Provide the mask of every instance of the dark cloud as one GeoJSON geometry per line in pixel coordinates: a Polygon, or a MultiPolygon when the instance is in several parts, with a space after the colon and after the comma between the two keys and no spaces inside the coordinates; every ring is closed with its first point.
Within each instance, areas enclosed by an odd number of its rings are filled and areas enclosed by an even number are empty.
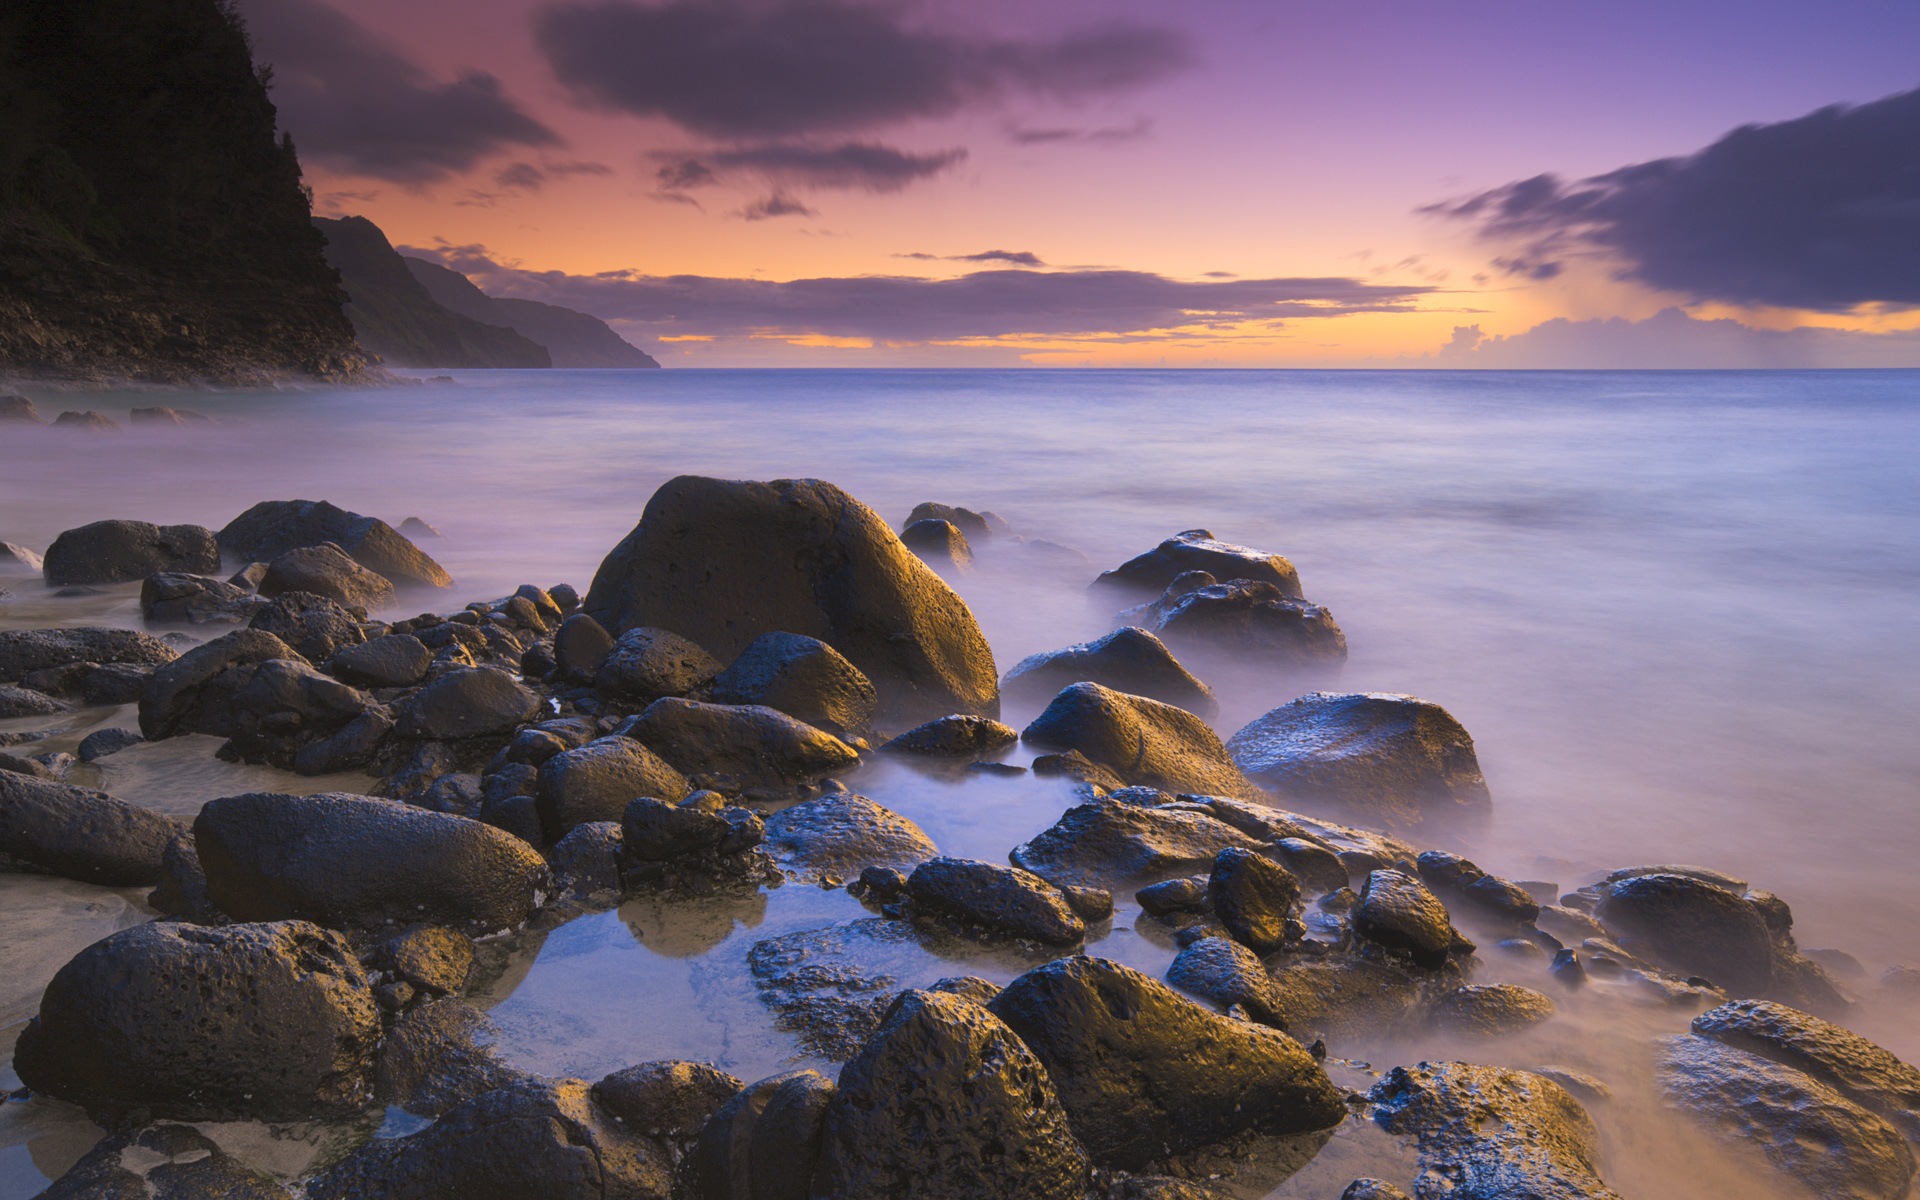
{"type": "Polygon", "coordinates": [[[535,16],[535,38],[557,76],[584,104],[667,119],[691,131],[723,139],[777,138],[868,129],[910,118],[947,116],[966,105],[1013,91],[1070,99],[1131,88],[1166,76],[1192,61],[1186,38],[1175,31],[1111,23],[1040,41],[993,40],[908,26],[899,10],[836,0],[770,0],[758,3],[693,0],[646,4],[626,0],[591,0],[551,5],[535,16]]]}
{"type": "Polygon", "coordinates": [[[1011,251],[995,249],[971,254],[953,255],[938,255],[922,252],[912,252],[893,255],[899,258],[924,261],[984,262],[999,262],[1017,266],[1038,267],[1046,265],[1037,255],[1029,251],[1011,251]]]}
{"type": "Polygon", "coordinates": [[[517,162],[496,173],[495,180],[498,185],[504,188],[516,188],[524,190],[537,190],[543,186],[546,178],[545,172],[533,164],[526,162],[517,162]]]}
{"type": "Polygon", "coordinates": [[[717,175],[708,165],[694,158],[676,158],[659,167],[656,173],[657,182],[663,190],[675,192],[707,186],[717,182],[717,175]]]}
{"type": "Polygon", "coordinates": [[[1496,263],[1506,273],[1536,279],[1552,278],[1571,257],[1599,255],[1616,262],[1620,276],[1698,300],[1842,311],[1864,304],[1920,307],[1920,90],[1857,106],[1832,106],[1783,123],[1740,127],[1694,155],[1642,163],[1572,184],[1545,174],[1426,211],[1475,222],[1484,236],[1519,247],[1496,263]]]}
{"type": "Polygon", "coordinates": [[[708,158],[721,170],[744,169],[781,183],[820,188],[856,189],[884,193],[898,192],[909,184],[944,171],[967,157],[965,149],[954,149],[925,154],[915,154],[877,143],[851,142],[830,146],[778,143],[714,151],[708,158]]]}
{"type": "Polygon", "coordinates": [[[1028,127],[1010,124],[1007,129],[1007,137],[1017,144],[1032,145],[1067,143],[1109,144],[1133,141],[1146,137],[1152,130],[1152,121],[1143,117],[1126,126],[1094,127],[1028,127]]]}
{"type": "Polygon", "coordinates": [[[303,158],[346,172],[412,184],[432,182],[466,170],[488,156],[514,146],[550,146],[562,142],[557,134],[519,109],[491,74],[469,71],[450,81],[435,80],[403,53],[345,15],[315,0],[244,0],[243,11],[260,61],[273,66],[273,97],[284,127],[294,135],[303,158]]]}
{"type": "Polygon", "coordinates": [[[1758,329],[1730,319],[1700,320],[1674,307],[1641,321],[1618,318],[1577,321],[1559,317],[1512,336],[1488,336],[1477,326],[1456,327],[1450,342],[1432,357],[1397,362],[1476,369],[1793,369],[1920,366],[1920,332],[1873,333],[1810,327],[1782,330],[1758,329]]]}
{"type": "Polygon", "coordinates": [[[879,276],[803,279],[783,282],[698,276],[649,276],[625,271],[586,276],[512,269],[492,261],[481,247],[442,247],[438,252],[406,251],[437,257],[496,294],[544,300],[626,323],[644,334],[721,337],[750,335],[850,337],[893,343],[921,343],[1020,336],[1143,335],[1155,330],[1329,317],[1358,312],[1404,311],[1431,288],[1387,286],[1338,277],[1191,282],[1144,272],[1117,270],[1058,271],[984,270],[949,279],[879,276]]]}
{"type": "Polygon", "coordinates": [[[783,192],[776,191],[748,205],[737,214],[747,221],[756,221],[788,216],[815,216],[818,212],[783,192]]]}

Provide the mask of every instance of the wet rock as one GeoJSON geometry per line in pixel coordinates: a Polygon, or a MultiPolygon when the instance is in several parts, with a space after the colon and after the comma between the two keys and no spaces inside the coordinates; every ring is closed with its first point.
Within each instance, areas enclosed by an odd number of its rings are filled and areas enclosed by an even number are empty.
{"type": "Polygon", "coordinates": [[[1257,955],[1243,944],[1229,938],[1203,937],[1182,947],[1167,970],[1167,982],[1182,991],[1226,1009],[1241,1005],[1254,1020],[1281,1029],[1286,1029],[1284,996],[1257,955]]]}
{"type": "Polygon", "coordinates": [[[720,705],[667,697],[650,704],[642,713],[622,724],[619,732],[643,745],[699,785],[736,794],[763,795],[770,800],[788,794],[798,785],[814,784],[859,762],[858,753],[840,739],[769,707],[754,705],[720,705]]]}
{"type": "Polygon", "coordinates": [[[1177,576],[1190,571],[1205,571],[1220,579],[1241,579],[1273,585],[1284,596],[1298,598],[1303,596],[1295,567],[1285,558],[1217,540],[1209,530],[1187,530],[1164,541],[1155,548],[1096,578],[1094,586],[1150,594],[1162,592],[1177,576]]]}
{"type": "Polygon", "coordinates": [[[698,644],[665,629],[637,626],[620,635],[595,671],[595,686],[603,694],[636,704],[647,704],[662,697],[683,697],[712,681],[722,671],[722,664],[698,644]]]}
{"type": "Polygon", "coordinates": [[[620,885],[619,862],[622,846],[622,833],[619,823],[602,821],[577,825],[553,845],[549,853],[549,863],[554,875],[557,888],[581,899],[602,892],[617,891],[620,885]]]}
{"type": "Polygon", "coordinates": [[[970,930],[977,929],[989,935],[1017,938],[1055,946],[1073,946],[1085,938],[1085,924],[1057,887],[1026,871],[982,862],[937,856],[917,866],[908,878],[908,894],[916,914],[925,914],[970,930]]]}
{"type": "Polygon", "coordinates": [[[122,663],[157,666],[173,662],[180,654],[170,644],[143,632],[100,627],[0,631],[0,682],[13,683],[34,672],[79,663],[111,664],[122,663]]]}
{"type": "Polygon", "coordinates": [[[380,575],[397,587],[451,587],[453,579],[434,561],[383,521],[340,509],[330,503],[296,500],[259,502],[218,532],[218,545],[228,553],[242,560],[270,561],[290,550],[333,543],[366,569],[380,575]]]}
{"type": "Polygon", "coordinates": [[[746,956],[757,992],[782,1029],[795,1034],[807,1052],[832,1061],[850,1061],[879,1026],[895,995],[917,977],[925,979],[931,934],[908,922],[878,918],[857,920],[829,928],[795,932],[757,941],[746,956]]]}
{"type": "Polygon", "coordinates": [[[1605,936],[1605,929],[1588,914],[1575,909],[1543,903],[1535,919],[1538,928],[1564,942],[1578,943],[1588,938],[1605,936]]]}
{"type": "Polygon", "coordinates": [[[1413,1019],[1422,999],[1422,981],[1407,964],[1376,953],[1292,960],[1270,972],[1280,1011],[1286,1015],[1289,1030],[1299,1037],[1320,1036],[1336,1047],[1345,1048],[1416,1026],[1413,1019]]]}
{"type": "Polygon", "coordinates": [[[98,1143],[65,1174],[37,1196],[37,1200],[289,1200],[289,1193],[273,1177],[252,1169],[224,1152],[215,1142],[189,1126],[167,1124],[150,1126],[134,1133],[110,1135],[98,1143]]]}
{"type": "Polygon", "coordinates": [[[1077,957],[1058,960],[1026,973],[1007,986],[990,1007],[1044,1063],[1077,1132],[1097,1164],[1131,1169],[1250,1129],[1279,1135],[1331,1128],[1347,1115],[1342,1096],[1307,1050],[1279,1031],[1213,1014],[1142,973],[1106,960],[1077,957]]]}
{"type": "Polygon", "coordinates": [[[1908,1195],[1916,1168],[1913,1152],[1894,1127],[1836,1090],[1801,1071],[1706,1037],[1686,1035],[1667,1039],[1656,1077],[1668,1103],[1687,1111],[1734,1144],[1762,1154],[1775,1170],[1799,1183],[1810,1195],[1866,1200],[1897,1200],[1908,1195]]]}
{"type": "Polygon", "coordinates": [[[432,652],[418,639],[406,634],[387,634],[362,643],[341,645],[326,662],[327,669],[343,681],[358,687],[375,688],[411,687],[425,679],[432,659],[432,652]]]}
{"type": "Polygon", "coordinates": [[[409,1008],[394,1021],[383,1038],[373,1078],[375,1100],[420,1116],[438,1116],[483,1094],[527,1078],[527,1074],[500,1060],[493,1048],[500,1039],[500,1031],[484,1013],[459,999],[430,999],[409,1008]]]}
{"type": "Polygon", "coordinates": [[[1043,1066],[1022,1042],[986,1009],[941,992],[908,992],[894,1006],[882,1026],[840,1074],[838,1092],[828,1106],[822,1150],[812,1194],[844,1200],[884,1200],[912,1194],[918,1200],[1083,1200],[1089,1181],[1089,1166],[1043,1066]]]}
{"type": "Polygon", "coordinates": [[[91,433],[116,433],[121,431],[121,425],[100,413],[89,410],[70,410],[61,412],[53,423],[53,427],[91,433]]]}
{"type": "Polygon", "coordinates": [[[964,572],[972,568],[973,554],[965,534],[952,522],[936,518],[926,518],[908,525],[900,535],[901,542],[923,560],[935,567],[964,572]]]}
{"type": "Polygon", "coordinates": [[[1116,619],[1125,624],[1143,626],[1177,648],[1211,650],[1284,668],[1343,662],[1347,656],[1347,640],[1327,608],[1289,597],[1273,585],[1238,579],[1189,587],[1177,579],[1157,601],[1121,612],[1116,619]]]}
{"type": "Polygon", "coordinates": [[[1311,894],[1321,894],[1337,892],[1350,886],[1350,873],[1335,850],[1319,842],[1299,837],[1286,837],[1264,848],[1262,853],[1282,865],[1296,877],[1305,891],[1311,894]]]}
{"type": "Polygon", "coordinates": [[[1374,1121],[1387,1132],[1415,1138],[1422,1170],[1419,1195],[1547,1200],[1619,1200],[1599,1175],[1598,1132],[1588,1114],[1563,1087],[1537,1074],[1498,1067],[1424,1062],[1410,1068],[1396,1068],[1370,1091],[1374,1121]]]}
{"type": "Polygon", "coordinates": [[[698,1200],[806,1200],[820,1148],[826,1108],[836,1090],[833,1082],[815,1071],[799,1070],[773,1076],[742,1088],[715,1111],[701,1131],[686,1170],[698,1200]]]}
{"type": "Polygon", "coordinates": [[[302,921],[210,927],[159,922],[121,930],[84,949],[56,974],[15,1049],[14,1068],[25,1085],[102,1114],[145,1109],[160,1118],[294,1120],[357,1105],[363,1101],[380,1023],[369,986],[344,937],[302,921]]]}
{"type": "Polygon", "coordinates": [[[934,757],[973,757],[996,754],[1018,742],[1021,734],[1012,728],[989,718],[965,715],[951,715],[924,723],[888,741],[881,747],[884,752],[934,757]]]}
{"type": "Polygon", "coordinates": [[[625,1127],[592,1102],[589,1085],[582,1081],[521,1079],[457,1105],[428,1127],[405,1138],[375,1139],[308,1182],[307,1200],[512,1200],[536,1196],[548,1200],[668,1200],[672,1187],[673,1161],[669,1145],[625,1127]]]}
{"type": "Polygon", "coordinates": [[[716,1112],[742,1091],[744,1084],[733,1076],[706,1063],[667,1060],[638,1064],[608,1075],[592,1086],[591,1097],[604,1110],[643,1135],[682,1141],[696,1137],[716,1112]]]}
{"type": "Polygon", "coordinates": [[[455,670],[427,685],[397,707],[397,730],[403,737],[442,740],[506,734],[535,717],[543,706],[539,698],[506,671],[486,667],[455,670]]]}
{"type": "Polygon", "coordinates": [[[279,594],[270,602],[257,607],[248,621],[248,628],[273,634],[311,662],[324,662],[337,651],[362,644],[366,638],[358,619],[335,599],[303,591],[290,591],[279,594]]]}
{"type": "Polygon", "coordinates": [[[161,572],[147,576],[142,584],[140,599],[142,616],[147,622],[163,624],[245,624],[260,603],[247,590],[214,577],[180,572],[161,572]]]}
{"type": "Polygon", "coordinates": [[[887,721],[909,723],[953,712],[998,715],[997,675],[989,648],[965,603],[899,541],[878,515],[833,485],[809,479],[751,483],[682,476],[655,492],[638,527],[603,562],[585,602],[586,611],[614,631],[650,624],[674,629],[721,657],[735,655],[762,633],[785,631],[812,636],[833,646],[874,683],[887,721]]]}
{"type": "Polygon", "coordinates": [[[726,806],[718,794],[698,791],[676,805],[649,797],[636,798],[626,808],[622,818],[622,881],[629,886],[659,884],[671,887],[699,880],[731,878],[748,882],[759,881],[762,864],[771,865],[763,856],[753,853],[765,836],[762,818],[744,808],[726,806]]]}
{"type": "Polygon", "coordinates": [[[1522,925],[1533,923],[1539,916],[1541,905],[1532,895],[1519,885],[1485,872],[1463,857],[1439,851],[1426,851],[1417,858],[1420,877],[1431,886],[1487,919],[1501,924],[1522,925]]]}
{"type": "Polygon", "coordinates": [[[538,809],[548,840],[557,841],[576,826],[590,822],[618,820],[634,797],[646,796],[677,803],[693,790],[685,777],[639,742],[620,736],[608,736],[551,756],[538,768],[538,809]]]}
{"type": "Polygon", "coordinates": [[[1387,948],[1407,952],[1418,965],[1432,968],[1444,965],[1450,948],[1459,940],[1443,903],[1419,880],[1401,872],[1384,869],[1370,873],[1360,903],[1352,915],[1356,933],[1387,948]]]}
{"type": "Polygon", "coordinates": [[[1552,999],[1532,989],[1510,984],[1464,986],[1436,997],[1429,1014],[1430,1024],[1447,1032],[1480,1037],[1494,1037],[1517,1033],[1553,1017],[1557,1010],[1552,999]]]}
{"type": "Polygon", "coordinates": [[[427,925],[415,925],[377,945],[372,952],[371,965],[388,977],[405,981],[419,991],[434,995],[448,995],[461,991],[475,962],[473,941],[459,930],[427,925]]]}
{"type": "Polygon", "coordinates": [[[1221,851],[1233,845],[1252,849],[1257,843],[1235,828],[1211,816],[1196,811],[1149,808],[1109,799],[1070,808],[1053,826],[1011,851],[1012,864],[1044,877],[1056,885],[1136,885],[1208,869],[1221,851]]]}
{"type": "Polygon", "coordinates": [[[1059,889],[1074,912],[1090,925],[1107,920],[1114,914],[1114,904],[1112,894],[1108,889],[1096,887],[1067,885],[1059,889]]]}
{"type": "Polygon", "coordinates": [[[103,728],[91,733],[78,744],[77,753],[80,761],[90,763],[94,762],[144,741],[137,731],[121,728],[103,728]]]}
{"type": "Polygon", "coordinates": [[[1095,788],[1094,794],[1117,791],[1126,787],[1126,781],[1105,766],[1097,765],[1076,750],[1060,754],[1045,754],[1036,756],[1030,768],[1038,778],[1068,778],[1095,788]]]}
{"type": "Polygon", "coordinates": [[[564,620],[555,636],[554,651],[555,663],[563,678],[583,684],[593,684],[599,669],[613,648],[615,640],[598,621],[582,613],[575,613],[564,620]]]}
{"type": "Polygon", "coordinates": [[[826,875],[841,880],[853,879],[868,867],[911,869],[938,854],[937,847],[916,824],[865,797],[845,792],[834,792],[786,808],[766,818],[766,846],[780,866],[810,882],[826,875]]]}
{"type": "Polygon", "coordinates": [[[1093,682],[1123,693],[1151,698],[1211,719],[1218,711],[1218,703],[1210,688],[1186,670],[1159,639],[1144,629],[1129,626],[1092,641],[1030,656],[1014,666],[1001,681],[1003,696],[1036,703],[1051,697],[1062,688],[1078,682],[1093,682]]]}
{"type": "Polygon", "coordinates": [[[220,569],[220,553],[211,531],[196,525],[157,526],[143,521],[110,520],[93,523],[61,533],[44,555],[43,570],[46,581],[54,586],[118,583],[136,581],[158,572],[213,573],[220,569]]]}
{"type": "Polygon", "coordinates": [[[1654,874],[1631,877],[1610,885],[1594,915],[1628,951],[1685,974],[1700,975],[1736,992],[1752,995],[1766,992],[1773,975],[1773,945],[1765,920],[1758,910],[1735,894],[1689,875],[1654,874]]]}
{"type": "Polygon", "coordinates": [[[1214,731],[1198,717],[1182,709],[1150,699],[1117,692],[1095,683],[1078,683],[1063,689],[1022,734],[1022,741],[1045,750],[1077,751],[1131,783],[1174,791],[1226,796],[1257,801],[1262,795],[1232,763],[1214,731]]]}
{"type": "Polygon", "coordinates": [[[1407,696],[1379,693],[1312,693],[1266,713],[1235,733],[1226,746],[1235,763],[1256,782],[1297,804],[1329,807],[1408,829],[1428,822],[1485,817],[1492,805],[1468,732],[1441,707],[1407,696]]]}
{"type": "Polygon", "coordinates": [[[210,899],[221,909],[244,921],[300,917],[345,929],[426,921],[487,933],[518,926],[533,912],[548,881],[547,865],[527,843],[481,822],[369,797],[330,792],[307,796],[254,793],[209,801],[194,822],[195,839],[207,878],[210,899]]]}
{"type": "Polygon", "coordinates": [[[393,603],[395,596],[393,584],[385,578],[363,567],[337,545],[323,544],[286,550],[272,559],[259,584],[260,595],[271,597],[292,593],[304,593],[321,596],[340,604],[373,609],[383,608],[393,603]]]}
{"type": "Polygon", "coordinates": [[[195,648],[155,671],[144,688],[139,703],[140,732],[149,740],[156,740],[197,732],[229,737],[238,730],[228,707],[234,695],[252,676],[246,669],[273,660],[299,661],[299,654],[271,633],[242,629],[195,648]]]}
{"type": "Polygon", "coordinates": [[[1287,921],[1300,895],[1300,882],[1291,872],[1265,856],[1237,847],[1228,847],[1216,856],[1207,886],[1210,906],[1231,937],[1261,955],[1278,949],[1285,942],[1287,921]]]}
{"type": "Polygon", "coordinates": [[[310,773],[365,764],[380,736],[392,725],[383,714],[371,709],[369,696],[316,671],[300,659],[273,659],[241,672],[229,673],[238,684],[227,701],[221,718],[230,740],[218,753],[229,761],[268,763],[285,769],[295,766],[300,754],[316,742],[331,737],[356,719],[366,718],[360,730],[310,757],[310,773]]]}
{"type": "Polygon", "coordinates": [[[825,642],[798,634],[771,632],[755,638],[712,682],[707,697],[720,704],[766,705],[844,739],[866,738],[872,731],[872,721],[878,702],[874,686],[859,669],[825,642]]]}
{"type": "Polygon", "coordinates": [[[1808,1074],[1891,1122],[1911,1140],[1920,1140],[1920,1072],[1872,1041],[1818,1017],[1775,1002],[1747,1000],[1726,1004],[1693,1018],[1692,1032],[1775,1061],[1808,1074]]]}
{"type": "MultiPolygon", "coordinates": [[[[920,522],[930,520],[944,521],[951,524],[969,540],[985,542],[991,540],[996,531],[989,514],[934,502],[923,502],[914,507],[902,528],[904,533],[920,522]]],[[[995,517],[1000,527],[999,532],[1012,532],[1003,520],[995,517]]]]}
{"type": "Polygon", "coordinates": [[[1678,875],[1698,880],[1737,894],[1745,893],[1748,888],[1747,882],[1710,868],[1681,864],[1645,865],[1619,869],[1609,873],[1602,881],[1601,893],[1608,886],[1648,875],[1678,875]]]}
{"type": "Polygon", "coordinates": [[[8,771],[0,771],[0,851],[56,875],[108,886],[151,884],[161,879],[163,857],[167,844],[180,830],[172,819],[105,794],[8,771]]]}
{"type": "Polygon", "coordinates": [[[31,689],[9,685],[0,685],[0,719],[52,715],[69,710],[69,706],[52,697],[31,689]]]}
{"type": "Polygon", "coordinates": [[[1208,910],[1207,876],[1198,876],[1164,881],[1139,890],[1135,897],[1144,912],[1153,916],[1163,916],[1179,912],[1201,913],[1208,910]]]}

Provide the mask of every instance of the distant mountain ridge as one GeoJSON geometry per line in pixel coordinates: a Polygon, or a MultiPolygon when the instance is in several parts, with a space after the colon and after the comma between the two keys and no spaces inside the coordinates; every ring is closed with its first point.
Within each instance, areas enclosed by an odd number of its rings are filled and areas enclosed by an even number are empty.
{"type": "Polygon", "coordinates": [[[586,313],[537,301],[489,296],[463,274],[429,260],[402,254],[401,259],[414,277],[439,304],[457,314],[488,324],[510,328],[548,349],[554,368],[659,368],[661,363],[620,336],[605,321],[586,313]]]}

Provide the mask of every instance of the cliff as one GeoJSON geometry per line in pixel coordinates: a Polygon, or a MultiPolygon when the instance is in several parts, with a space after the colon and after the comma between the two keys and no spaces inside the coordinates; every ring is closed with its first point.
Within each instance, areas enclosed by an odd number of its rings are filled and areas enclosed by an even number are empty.
{"type": "Polygon", "coordinates": [[[653,358],[628,342],[597,316],[537,301],[489,296],[464,275],[431,261],[402,255],[406,267],[440,306],[484,323],[509,327],[547,348],[555,368],[657,368],[661,365],[653,358]]]}

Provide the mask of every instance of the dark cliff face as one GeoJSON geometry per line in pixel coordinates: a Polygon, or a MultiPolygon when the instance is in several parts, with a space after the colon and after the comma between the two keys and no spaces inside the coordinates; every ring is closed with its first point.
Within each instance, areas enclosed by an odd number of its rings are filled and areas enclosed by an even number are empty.
{"type": "Polygon", "coordinates": [[[437,302],[445,308],[487,324],[506,326],[547,348],[555,368],[657,368],[661,365],[651,356],[629,343],[601,319],[580,311],[530,300],[494,297],[482,291],[464,275],[434,262],[402,255],[406,268],[437,302]]]}
{"type": "Polygon", "coordinates": [[[275,138],[275,114],[264,79],[255,72],[243,27],[225,0],[9,0],[0,6],[0,372],[48,378],[244,382],[293,377],[339,380],[360,376],[368,365],[341,307],[346,297],[322,254],[291,142],[275,138]]]}

